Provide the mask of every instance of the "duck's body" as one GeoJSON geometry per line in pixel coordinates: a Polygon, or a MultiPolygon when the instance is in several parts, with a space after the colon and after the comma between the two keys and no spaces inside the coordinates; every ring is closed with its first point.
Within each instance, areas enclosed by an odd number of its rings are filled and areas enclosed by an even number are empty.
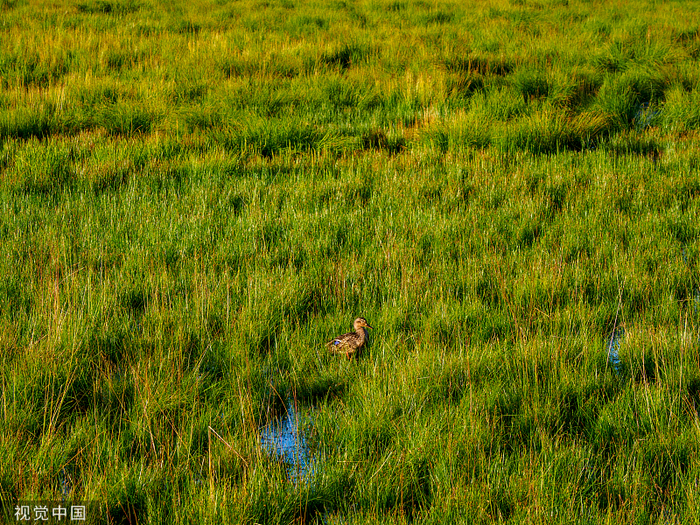
{"type": "Polygon", "coordinates": [[[361,348],[365,345],[368,339],[368,334],[365,328],[372,328],[365,319],[360,317],[354,320],[354,332],[350,332],[335,338],[327,343],[326,345],[332,353],[341,354],[346,355],[349,359],[361,348]]]}

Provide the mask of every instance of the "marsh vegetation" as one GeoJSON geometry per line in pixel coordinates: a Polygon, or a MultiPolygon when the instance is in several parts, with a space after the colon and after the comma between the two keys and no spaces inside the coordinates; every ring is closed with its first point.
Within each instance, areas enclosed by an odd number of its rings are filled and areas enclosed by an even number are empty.
{"type": "Polygon", "coordinates": [[[697,3],[685,2],[369,0],[311,1],[0,0],[0,499],[6,513],[16,501],[76,499],[99,502],[102,522],[125,523],[697,523],[700,515],[700,243],[700,33],[697,3]],[[330,355],[322,345],[360,315],[373,325],[371,344],[352,362],[330,355]],[[287,425],[306,463],[269,445],[279,424],[287,425]]]}

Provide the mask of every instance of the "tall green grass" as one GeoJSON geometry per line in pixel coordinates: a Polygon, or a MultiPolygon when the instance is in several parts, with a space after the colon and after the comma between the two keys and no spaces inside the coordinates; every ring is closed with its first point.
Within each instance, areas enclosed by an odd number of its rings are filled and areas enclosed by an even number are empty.
{"type": "Polygon", "coordinates": [[[95,522],[124,523],[492,523],[697,523],[700,368],[699,196],[696,110],[698,35],[691,3],[498,2],[487,5],[445,2],[93,2],[45,4],[2,2],[3,41],[13,42],[0,51],[0,500],[6,514],[17,501],[82,500],[99,503],[95,522]],[[313,468],[297,482],[275,454],[261,445],[261,429],[291,402],[296,403],[313,468]],[[353,362],[333,358],[321,344],[349,327],[359,314],[374,326],[370,346],[353,362]],[[607,358],[612,334],[621,333],[617,365],[607,358]]]}
{"type": "Polygon", "coordinates": [[[681,117],[674,108],[680,104],[691,108],[697,86],[697,28],[683,23],[669,3],[648,10],[646,4],[630,2],[618,13],[592,4],[544,5],[504,2],[497,6],[409,3],[348,4],[341,2],[332,5],[268,3],[256,9],[246,4],[213,3],[203,11],[182,3],[163,5],[139,2],[86,2],[35,10],[27,4],[9,3],[3,8],[9,45],[0,56],[0,70],[4,92],[0,122],[0,137],[39,137],[103,130],[118,135],[184,132],[217,136],[228,131],[232,123],[271,119],[275,128],[289,128],[289,132],[270,137],[254,125],[243,128],[231,146],[239,150],[278,151],[301,142],[303,149],[328,150],[328,143],[316,138],[334,136],[331,149],[339,153],[372,147],[397,151],[396,144],[411,149],[434,143],[435,134],[447,134],[451,148],[495,145],[501,148],[552,153],[564,149],[582,150],[592,139],[604,142],[619,132],[640,126],[642,107],[658,107],[653,125],[674,122],[672,133],[697,127],[691,112],[681,117]],[[478,139],[467,138],[459,131],[464,113],[482,122],[478,139]],[[533,129],[550,137],[542,142],[523,136],[523,129],[533,129]],[[381,142],[366,139],[380,132],[397,138],[381,142]]]}

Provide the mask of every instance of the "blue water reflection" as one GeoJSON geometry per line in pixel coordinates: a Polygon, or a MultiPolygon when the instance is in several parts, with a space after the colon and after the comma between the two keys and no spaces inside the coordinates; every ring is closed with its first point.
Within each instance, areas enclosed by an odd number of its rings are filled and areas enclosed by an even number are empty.
{"type": "Polygon", "coordinates": [[[625,334],[624,327],[617,327],[612,331],[607,347],[608,361],[615,372],[619,372],[621,361],[620,363],[619,353],[622,336],[623,338],[625,334]]]}
{"type": "Polygon", "coordinates": [[[283,412],[262,428],[260,434],[262,447],[269,452],[276,455],[287,467],[287,471],[291,481],[295,484],[313,474],[314,467],[304,435],[300,430],[299,414],[293,401],[289,400],[283,412]]]}

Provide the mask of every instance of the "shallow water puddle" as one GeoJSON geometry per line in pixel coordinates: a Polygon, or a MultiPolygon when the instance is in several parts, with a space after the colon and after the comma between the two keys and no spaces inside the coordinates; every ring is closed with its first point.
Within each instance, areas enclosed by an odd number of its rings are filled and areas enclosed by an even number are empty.
{"type": "Polygon", "coordinates": [[[280,460],[284,462],[291,480],[295,484],[302,479],[313,473],[313,465],[305,437],[299,430],[299,416],[294,402],[289,400],[284,411],[261,429],[260,434],[262,447],[269,452],[278,456],[280,460]]]}
{"type": "Polygon", "coordinates": [[[641,131],[653,126],[656,119],[660,114],[660,110],[648,102],[646,103],[641,103],[635,115],[634,120],[637,129],[641,131]]]}
{"type": "Polygon", "coordinates": [[[612,368],[617,372],[619,371],[620,365],[619,351],[622,337],[624,336],[625,332],[624,327],[616,327],[613,331],[608,342],[607,349],[608,361],[612,368]]]}

